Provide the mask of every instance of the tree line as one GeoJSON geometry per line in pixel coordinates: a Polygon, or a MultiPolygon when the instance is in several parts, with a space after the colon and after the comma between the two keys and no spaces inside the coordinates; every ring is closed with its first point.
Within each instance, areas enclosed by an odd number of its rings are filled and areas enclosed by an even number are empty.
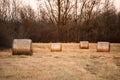
{"type": "Polygon", "coordinates": [[[120,12],[117,12],[113,3],[114,0],[104,0],[104,3],[103,0],[45,0],[42,4],[45,6],[42,6],[40,0],[38,0],[38,8],[36,13],[29,5],[21,7],[21,3],[17,0],[3,0],[1,1],[0,2],[0,46],[5,46],[9,47],[13,45],[12,44],[13,39],[17,38],[21,39],[22,38],[28,38],[33,40],[33,42],[78,42],[82,40],[87,40],[91,42],[103,41],[116,42],[120,42],[120,12]]]}

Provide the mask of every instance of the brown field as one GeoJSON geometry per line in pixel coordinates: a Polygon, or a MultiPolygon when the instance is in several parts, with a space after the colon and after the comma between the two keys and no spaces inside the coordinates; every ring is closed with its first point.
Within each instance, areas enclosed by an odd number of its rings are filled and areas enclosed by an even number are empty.
{"type": "Polygon", "coordinates": [[[50,43],[33,43],[33,52],[34,50],[33,56],[24,56],[26,55],[12,56],[12,54],[11,49],[5,50],[0,51],[0,80],[120,80],[120,44],[116,44],[112,43],[111,46],[111,51],[109,52],[96,52],[96,44],[90,44],[90,49],[79,49],[79,44],[75,43],[63,43],[63,48],[62,52],[50,52],[50,43]]]}

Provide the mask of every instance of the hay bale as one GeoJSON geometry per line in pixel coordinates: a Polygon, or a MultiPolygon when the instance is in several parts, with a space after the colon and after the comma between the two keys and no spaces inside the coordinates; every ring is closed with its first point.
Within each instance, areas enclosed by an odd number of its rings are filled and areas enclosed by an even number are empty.
{"type": "Polygon", "coordinates": [[[98,42],[97,45],[97,52],[109,52],[110,50],[110,43],[108,42],[98,42]]]}
{"type": "Polygon", "coordinates": [[[60,43],[52,43],[51,46],[51,52],[58,52],[62,51],[62,44],[60,43]]]}
{"type": "Polygon", "coordinates": [[[89,42],[87,41],[80,41],[80,48],[83,49],[89,49],[89,42]]]}
{"type": "Polygon", "coordinates": [[[32,40],[28,39],[14,39],[13,43],[12,52],[13,55],[32,55],[32,40]]]}

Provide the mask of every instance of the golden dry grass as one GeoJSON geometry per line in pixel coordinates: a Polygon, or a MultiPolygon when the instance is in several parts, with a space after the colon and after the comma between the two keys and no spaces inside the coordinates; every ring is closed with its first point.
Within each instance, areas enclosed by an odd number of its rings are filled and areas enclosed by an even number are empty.
{"type": "Polygon", "coordinates": [[[91,44],[89,45],[89,49],[79,49],[79,43],[63,43],[62,46],[62,52],[51,52],[50,49],[50,43],[33,43],[33,56],[26,56],[22,55],[18,56],[12,56],[11,50],[7,50],[3,51],[0,52],[0,80],[120,80],[120,44],[111,44],[111,52],[96,52],[96,45],[98,44],[91,44]]]}

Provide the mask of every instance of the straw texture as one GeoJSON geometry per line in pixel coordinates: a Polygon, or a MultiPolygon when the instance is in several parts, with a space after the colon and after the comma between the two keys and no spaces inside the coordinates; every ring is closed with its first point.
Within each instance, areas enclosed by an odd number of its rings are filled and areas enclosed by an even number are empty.
{"type": "Polygon", "coordinates": [[[13,43],[12,52],[13,55],[32,55],[32,40],[28,39],[14,39],[13,43]]]}

